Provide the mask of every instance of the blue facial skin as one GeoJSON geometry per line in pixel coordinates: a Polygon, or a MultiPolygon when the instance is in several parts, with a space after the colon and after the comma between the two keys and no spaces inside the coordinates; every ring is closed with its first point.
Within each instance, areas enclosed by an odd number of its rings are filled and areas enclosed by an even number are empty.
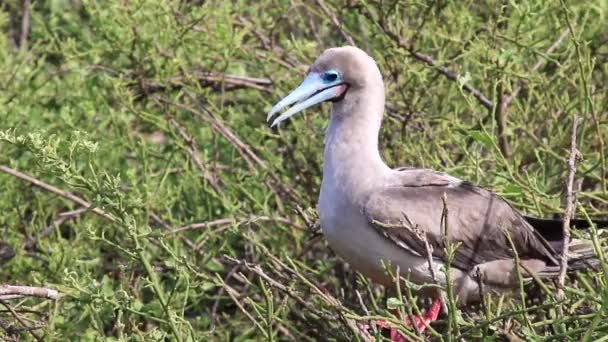
{"type": "Polygon", "coordinates": [[[332,83],[340,79],[340,75],[338,71],[332,69],[324,72],[321,77],[322,81],[327,84],[332,83]]]}

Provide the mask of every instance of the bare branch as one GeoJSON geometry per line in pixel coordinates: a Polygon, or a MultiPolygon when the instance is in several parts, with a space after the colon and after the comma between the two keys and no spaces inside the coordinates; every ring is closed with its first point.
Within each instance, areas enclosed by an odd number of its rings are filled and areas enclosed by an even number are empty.
{"type": "Polygon", "coordinates": [[[173,234],[184,231],[191,230],[201,229],[206,228],[217,226],[229,225],[231,224],[238,225],[257,222],[257,221],[266,222],[277,222],[285,224],[296,228],[301,230],[305,230],[307,229],[298,224],[286,218],[282,217],[256,216],[250,216],[252,217],[241,219],[243,220],[238,221],[232,218],[224,218],[211,221],[207,222],[189,224],[172,230],[165,234],[173,234]]]}
{"type": "Polygon", "coordinates": [[[21,28],[19,46],[22,51],[27,51],[27,41],[30,29],[30,0],[23,0],[23,8],[21,24],[21,28]]]}
{"type": "MultiPolygon", "coordinates": [[[[495,117],[497,125],[499,145],[501,151],[505,158],[510,159],[512,152],[506,136],[506,132],[508,112],[508,107],[513,99],[517,97],[522,89],[522,84],[520,81],[514,88],[510,94],[503,94],[502,85],[501,83],[499,92],[500,96],[498,105],[495,110],[495,117]]],[[[557,40],[545,51],[544,55],[546,56],[551,54],[559,47],[564,39],[568,34],[568,29],[564,29],[561,33],[557,40]]],[[[535,72],[546,64],[546,58],[539,58],[535,65],[534,65],[530,71],[535,72]]]]}
{"type": "Polygon", "coordinates": [[[345,32],[342,26],[342,25],[336,16],[326,5],[323,0],[316,0],[317,3],[324,13],[330,18],[332,22],[340,32],[343,37],[350,45],[355,46],[355,43],[352,37],[345,32]]]}
{"type": "Polygon", "coordinates": [[[174,76],[169,78],[163,82],[147,79],[138,80],[133,83],[140,87],[136,95],[138,98],[144,95],[150,95],[167,89],[172,90],[180,89],[184,87],[186,81],[193,79],[199,83],[203,87],[221,88],[224,90],[253,89],[265,92],[270,92],[269,86],[273,83],[269,79],[235,75],[216,72],[191,71],[185,76],[174,76]]]}
{"type": "Polygon", "coordinates": [[[41,287],[20,286],[8,285],[4,285],[0,284],[0,299],[4,300],[6,297],[11,296],[11,298],[17,298],[14,296],[25,297],[36,297],[56,300],[60,296],[57,290],[41,287]]]}
{"type": "Polygon", "coordinates": [[[185,131],[185,130],[171,115],[167,114],[169,124],[175,129],[187,145],[188,145],[187,152],[193,162],[200,171],[204,179],[208,181],[212,188],[219,194],[221,194],[221,190],[219,186],[217,178],[210,172],[208,170],[202,161],[200,157],[200,153],[198,150],[195,139],[185,131]]]}
{"type": "Polygon", "coordinates": [[[573,217],[576,198],[573,193],[573,188],[576,171],[577,147],[576,138],[578,121],[578,117],[576,114],[573,116],[572,127],[571,143],[568,162],[568,174],[566,184],[565,204],[566,206],[563,218],[563,243],[558,281],[557,297],[560,301],[564,296],[563,288],[567,271],[568,257],[570,238],[570,221],[573,217]]]}
{"type": "Polygon", "coordinates": [[[0,304],[4,306],[21,325],[38,341],[42,341],[42,338],[36,333],[34,331],[25,321],[6,301],[1,298],[0,299],[0,304]]]}
{"type": "Polygon", "coordinates": [[[32,177],[22,173],[14,169],[8,167],[4,165],[0,165],[0,171],[6,173],[24,181],[28,182],[33,185],[53,193],[62,197],[68,200],[78,204],[83,207],[92,212],[113,222],[118,221],[115,217],[100,208],[94,207],[87,201],[67,191],[58,188],[54,186],[32,177]]]}
{"type": "MultiPolygon", "coordinates": [[[[81,208],[75,210],[64,212],[59,214],[59,218],[55,220],[49,225],[38,233],[38,238],[42,239],[52,233],[53,230],[63,224],[67,221],[75,219],[79,217],[89,209],[85,208],[81,208]]],[[[30,237],[25,245],[25,249],[30,250],[35,247],[38,241],[34,237],[30,237]]]]}

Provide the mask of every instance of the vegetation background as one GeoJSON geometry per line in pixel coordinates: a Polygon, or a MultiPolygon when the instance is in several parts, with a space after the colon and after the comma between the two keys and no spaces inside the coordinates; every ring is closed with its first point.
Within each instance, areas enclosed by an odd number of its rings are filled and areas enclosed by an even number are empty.
{"type": "MultiPolygon", "coordinates": [[[[307,111],[277,130],[268,129],[264,120],[269,107],[300,82],[313,59],[327,47],[356,44],[376,59],[386,82],[387,112],[381,137],[384,159],[392,166],[404,165],[435,168],[493,189],[525,213],[541,216],[561,215],[573,116],[579,115],[578,217],[607,217],[608,211],[606,144],[608,137],[608,1],[404,1],[380,0],[182,1],[4,0],[0,8],[0,284],[43,286],[60,291],[59,299],[0,297],[0,340],[176,340],[364,340],[384,338],[369,323],[378,317],[391,321],[413,340],[422,339],[392,316],[389,309],[409,310],[417,304],[407,287],[395,296],[365,281],[331,251],[318,233],[314,211],[321,179],[323,135],[330,105],[307,111]]],[[[426,337],[436,340],[606,340],[608,335],[608,272],[597,271],[568,278],[564,299],[556,298],[553,283],[536,286],[536,297],[522,301],[518,290],[514,298],[488,298],[481,306],[462,309],[436,323],[426,337]]]]}

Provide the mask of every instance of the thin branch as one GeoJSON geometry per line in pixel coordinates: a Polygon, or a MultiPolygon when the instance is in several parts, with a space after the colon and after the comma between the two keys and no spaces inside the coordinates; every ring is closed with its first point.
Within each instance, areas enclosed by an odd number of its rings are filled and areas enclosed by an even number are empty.
{"type": "Polygon", "coordinates": [[[566,206],[563,218],[563,243],[561,257],[560,268],[558,280],[557,299],[560,300],[564,298],[564,286],[567,270],[570,235],[570,221],[573,216],[573,213],[576,199],[573,193],[573,188],[576,171],[577,147],[576,139],[578,120],[576,113],[573,117],[572,128],[571,143],[568,162],[568,174],[566,184],[565,204],[566,206]]]}
{"type": "Polygon", "coordinates": [[[355,46],[355,43],[353,39],[350,35],[345,32],[342,25],[336,16],[326,5],[323,0],[316,0],[317,3],[324,13],[329,17],[332,22],[340,32],[343,37],[350,45],[355,46]]]}
{"type": "MultiPolygon", "coordinates": [[[[290,286],[286,286],[264,272],[260,265],[250,263],[246,261],[233,258],[226,255],[224,257],[231,262],[244,268],[254,273],[259,277],[265,280],[268,284],[270,286],[282,292],[291,298],[295,300],[300,304],[305,307],[312,310],[315,307],[311,303],[301,296],[297,295],[297,291],[290,286]]],[[[355,320],[348,318],[343,315],[343,307],[341,302],[328,293],[323,292],[309,281],[307,284],[321,296],[327,304],[333,307],[338,313],[350,329],[352,333],[356,335],[364,341],[373,341],[372,337],[365,330],[358,326],[355,320]]],[[[314,310],[317,314],[321,312],[314,310]]],[[[297,276],[301,276],[300,274],[296,274],[297,276]]]]}
{"type": "Polygon", "coordinates": [[[219,194],[221,194],[221,190],[219,186],[218,181],[214,174],[209,171],[208,170],[202,161],[200,157],[200,153],[198,150],[195,139],[185,131],[185,130],[171,115],[167,114],[169,124],[174,128],[188,146],[187,152],[193,162],[200,171],[204,179],[208,181],[212,188],[219,194]]]}
{"type": "MultiPolygon", "coordinates": [[[[509,160],[511,157],[511,149],[506,135],[507,121],[508,112],[507,109],[510,101],[508,96],[503,94],[504,95],[500,95],[499,102],[495,110],[495,118],[497,126],[497,133],[498,137],[499,147],[505,159],[509,160]]],[[[499,85],[499,94],[503,93],[503,86],[501,82],[499,85]]]]}
{"type": "MultiPolygon", "coordinates": [[[[163,227],[166,231],[170,231],[174,228],[154,212],[150,212],[150,219],[157,224],[163,227]]],[[[197,245],[185,236],[181,234],[180,238],[186,245],[194,251],[198,253],[199,252],[197,247],[195,246],[197,245]]]]}
{"type": "Polygon", "coordinates": [[[256,216],[253,216],[237,221],[231,218],[224,218],[211,221],[207,222],[189,224],[169,231],[164,234],[173,234],[184,231],[200,229],[212,227],[217,226],[229,225],[231,224],[238,225],[257,222],[257,221],[266,222],[277,222],[285,224],[296,228],[302,230],[306,230],[306,228],[286,218],[282,217],[256,216]]]}
{"type": "MultiPolygon", "coordinates": [[[[407,51],[413,58],[430,66],[449,79],[458,82],[461,78],[459,75],[440,65],[430,56],[416,51],[414,45],[390,30],[388,28],[384,22],[380,22],[380,27],[385,34],[400,47],[407,51]]],[[[487,109],[491,111],[494,106],[493,102],[489,99],[479,90],[467,83],[461,85],[463,90],[469,93],[482,105],[487,109]]]]}
{"type": "Polygon", "coordinates": [[[22,325],[23,325],[30,334],[38,341],[42,341],[42,338],[29,327],[29,326],[13,308],[5,301],[1,298],[0,299],[0,304],[4,306],[7,310],[11,312],[12,316],[22,325]]]}
{"type": "Polygon", "coordinates": [[[186,76],[173,76],[162,82],[146,79],[140,80],[134,83],[140,87],[139,91],[136,95],[138,98],[144,95],[149,95],[169,89],[174,90],[180,89],[184,87],[184,82],[193,79],[197,81],[202,87],[208,87],[217,88],[222,87],[223,90],[253,89],[265,92],[271,92],[269,87],[272,83],[270,79],[227,74],[216,72],[190,71],[186,76]]]}
{"type": "MultiPolygon", "coordinates": [[[[191,113],[200,118],[214,130],[224,137],[236,150],[247,164],[251,170],[256,170],[256,165],[264,171],[268,171],[268,175],[273,181],[266,183],[275,183],[279,188],[277,191],[271,184],[268,185],[274,189],[277,194],[279,190],[288,195],[297,202],[301,202],[301,200],[295,192],[283,183],[277,175],[271,171],[263,160],[257,156],[251,147],[245,143],[236,135],[219,119],[205,107],[201,106],[201,111],[185,104],[175,102],[165,97],[158,96],[154,98],[156,102],[175,106],[177,108],[191,113]]],[[[191,98],[196,101],[195,97],[188,93],[191,98]]]]}
{"type": "Polygon", "coordinates": [[[19,46],[22,52],[27,50],[27,41],[30,29],[30,0],[23,0],[23,10],[21,24],[21,28],[19,46]]]}
{"type": "Polygon", "coordinates": [[[600,126],[600,122],[596,114],[594,104],[586,76],[587,72],[590,72],[591,66],[588,65],[589,71],[585,70],[583,63],[583,53],[581,45],[577,37],[570,19],[570,10],[564,0],[560,0],[561,5],[564,13],[564,18],[567,24],[575,49],[577,57],[577,63],[579,71],[581,86],[583,88],[585,97],[583,102],[581,100],[582,114],[585,115],[589,110],[590,112],[597,132],[597,136],[599,143],[599,148],[602,176],[602,191],[606,193],[608,184],[607,175],[607,166],[605,154],[605,143],[603,139],[603,133],[600,126]]]}
{"type": "MultiPolygon", "coordinates": [[[[508,116],[507,109],[510,104],[520,93],[523,87],[523,83],[519,82],[514,88],[510,95],[504,94],[500,97],[498,106],[495,111],[495,116],[498,127],[499,146],[505,158],[509,157],[511,151],[504,133],[508,122],[507,117],[508,116]]],[[[547,60],[546,56],[547,56],[554,52],[561,44],[567,35],[569,30],[563,30],[557,40],[543,53],[531,70],[533,72],[535,72],[546,64],[547,60]]],[[[489,116],[472,128],[472,130],[477,130],[487,123],[490,117],[489,116]]],[[[470,137],[467,142],[467,147],[468,149],[475,140],[470,137]]],[[[458,163],[463,159],[466,154],[460,154],[458,158],[454,161],[458,163]]],[[[503,92],[500,90],[499,94],[503,92]]]]}
{"type": "Polygon", "coordinates": [[[68,200],[78,204],[83,207],[92,212],[113,222],[118,221],[115,217],[100,208],[94,207],[87,201],[67,191],[63,190],[32,177],[22,173],[14,169],[8,167],[4,165],[0,165],[0,172],[6,173],[24,181],[28,182],[33,185],[53,193],[68,200]]]}
{"type": "MultiPolygon", "coordinates": [[[[38,233],[38,239],[42,239],[51,234],[53,230],[57,228],[66,222],[75,219],[79,217],[89,209],[85,208],[81,208],[75,210],[64,212],[59,214],[59,218],[55,220],[49,225],[38,233]]],[[[25,250],[30,250],[35,247],[38,241],[35,237],[30,237],[25,245],[25,250]]]]}
{"type": "MultiPolygon", "coordinates": [[[[510,94],[504,94],[502,88],[502,84],[500,84],[499,92],[500,96],[498,105],[495,110],[495,118],[497,126],[497,131],[499,143],[499,148],[506,159],[510,159],[511,155],[511,149],[506,134],[508,111],[508,107],[514,98],[518,96],[523,87],[523,83],[519,82],[510,94]]],[[[561,44],[569,32],[567,28],[561,32],[561,33],[557,40],[546,50],[543,56],[547,56],[554,52],[561,44]]],[[[547,58],[539,58],[531,70],[532,74],[546,64],[547,58]]]]}
{"type": "Polygon", "coordinates": [[[4,297],[11,296],[13,299],[13,296],[26,297],[36,297],[57,300],[59,297],[59,292],[56,290],[43,287],[18,286],[10,285],[6,285],[0,284],[0,299],[7,299],[4,297]]]}

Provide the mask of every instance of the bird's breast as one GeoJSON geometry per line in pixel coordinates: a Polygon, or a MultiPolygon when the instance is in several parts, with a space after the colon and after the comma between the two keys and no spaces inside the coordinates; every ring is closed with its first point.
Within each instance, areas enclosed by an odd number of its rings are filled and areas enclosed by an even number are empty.
{"type": "Polygon", "coordinates": [[[352,267],[371,279],[375,282],[389,286],[393,286],[393,281],[386,271],[385,266],[391,265],[394,267],[398,265],[402,273],[409,272],[413,281],[421,283],[428,281],[430,276],[426,259],[412,254],[394,244],[369,225],[366,218],[357,204],[350,202],[347,196],[339,189],[332,188],[330,184],[323,184],[321,191],[318,208],[322,231],[331,248],[352,267]]]}

